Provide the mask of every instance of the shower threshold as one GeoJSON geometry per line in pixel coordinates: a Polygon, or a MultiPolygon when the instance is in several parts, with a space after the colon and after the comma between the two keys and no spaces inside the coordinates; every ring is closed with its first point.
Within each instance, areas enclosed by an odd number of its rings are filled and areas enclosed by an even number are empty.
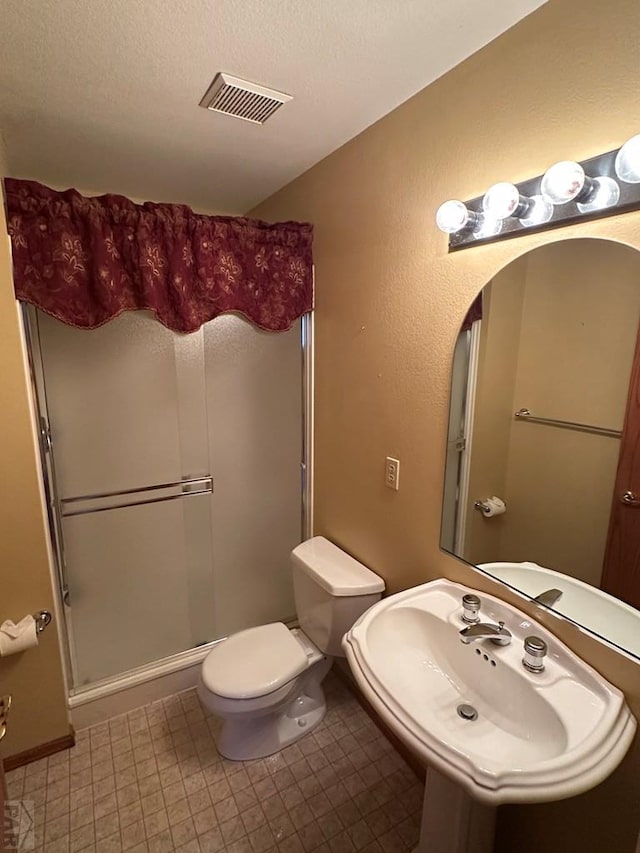
{"type": "MultiPolygon", "coordinates": [[[[94,725],[112,717],[132,710],[146,704],[195,687],[198,681],[201,663],[210,650],[227,638],[222,637],[216,640],[196,647],[70,691],[68,703],[74,728],[79,729],[94,725]]],[[[282,619],[287,628],[298,627],[297,618],[282,619]]]]}
{"type": "Polygon", "coordinates": [[[227,638],[223,637],[218,639],[153,662],[146,664],[116,675],[70,690],[68,705],[71,709],[110,695],[114,694],[190,667],[200,663],[214,646],[227,638]]]}

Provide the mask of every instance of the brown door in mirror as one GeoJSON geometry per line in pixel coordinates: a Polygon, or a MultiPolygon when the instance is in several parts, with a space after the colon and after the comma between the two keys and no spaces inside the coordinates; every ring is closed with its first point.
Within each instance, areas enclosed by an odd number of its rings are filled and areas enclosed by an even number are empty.
{"type": "Polygon", "coordinates": [[[602,589],[635,607],[640,609],[640,330],[636,343],[615,484],[603,568],[602,589]]]}

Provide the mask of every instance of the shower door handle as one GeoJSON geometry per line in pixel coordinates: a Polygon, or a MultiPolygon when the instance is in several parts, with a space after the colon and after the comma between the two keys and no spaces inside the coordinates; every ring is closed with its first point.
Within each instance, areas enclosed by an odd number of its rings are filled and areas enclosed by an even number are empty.
{"type": "Polygon", "coordinates": [[[63,604],[69,607],[69,590],[64,549],[64,542],[61,519],[61,509],[57,494],[55,471],[53,453],[53,445],[51,429],[48,419],[41,414],[39,420],[40,428],[42,468],[45,473],[45,492],[50,520],[52,544],[56,553],[56,563],[60,593],[63,604]]]}
{"type": "Polygon", "coordinates": [[[42,416],[40,416],[40,431],[43,444],[43,449],[45,454],[51,454],[52,448],[52,443],[50,427],[46,419],[42,416]]]}
{"type": "Polygon", "coordinates": [[[84,515],[119,509],[126,509],[138,506],[163,502],[194,496],[213,494],[213,477],[209,474],[199,476],[189,477],[176,481],[108,492],[74,496],[61,499],[62,510],[61,514],[62,518],[84,515]],[[168,491],[174,490],[172,494],[156,494],[168,491]],[[115,497],[115,502],[103,503],[115,497]],[[90,505],[82,507],[82,503],[90,505]]]}

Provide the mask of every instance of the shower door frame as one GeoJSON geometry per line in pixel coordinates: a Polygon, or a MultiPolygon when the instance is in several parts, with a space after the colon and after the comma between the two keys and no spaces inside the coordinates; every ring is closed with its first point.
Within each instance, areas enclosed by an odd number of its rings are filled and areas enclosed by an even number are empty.
{"type": "MultiPolygon", "coordinates": [[[[71,607],[66,602],[67,590],[61,505],[55,478],[54,451],[51,439],[44,372],[37,322],[36,308],[26,303],[19,302],[25,346],[29,368],[31,401],[38,440],[40,475],[43,483],[47,516],[47,528],[53,564],[52,572],[54,600],[63,655],[62,661],[70,709],[169,673],[178,671],[201,661],[215,645],[226,638],[221,637],[207,644],[191,648],[78,688],[74,682],[75,666],[72,657],[72,636],[71,607]]],[[[301,348],[302,354],[301,377],[302,388],[301,483],[301,541],[313,536],[314,388],[315,375],[314,362],[314,314],[310,312],[301,316],[301,348]]]]}

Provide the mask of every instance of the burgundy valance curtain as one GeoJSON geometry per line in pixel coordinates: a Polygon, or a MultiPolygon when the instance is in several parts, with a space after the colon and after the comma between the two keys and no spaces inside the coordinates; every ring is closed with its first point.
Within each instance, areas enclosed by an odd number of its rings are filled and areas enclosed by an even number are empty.
{"type": "Polygon", "coordinates": [[[199,215],[184,205],[146,203],[140,206],[119,195],[86,198],[74,190],[57,192],[36,182],[5,178],[9,231],[12,243],[16,298],[33,304],[62,322],[85,329],[97,328],[127,310],[148,309],[168,328],[181,332],[193,332],[205,322],[225,312],[239,312],[264,330],[286,331],[296,319],[313,308],[312,253],[312,225],[290,222],[272,224],[244,218],[199,215]]]}

